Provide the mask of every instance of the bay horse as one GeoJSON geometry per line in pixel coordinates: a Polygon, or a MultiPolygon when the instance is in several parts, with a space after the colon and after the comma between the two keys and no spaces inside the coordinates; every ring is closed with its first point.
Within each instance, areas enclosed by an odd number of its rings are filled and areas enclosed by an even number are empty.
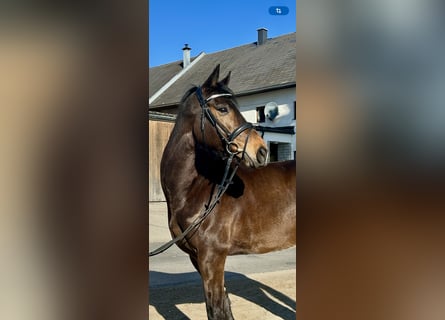
{"type": "Polygon", "coordinates": [[[188,254],[192,263],[201,276],[205,297],[206,308],[208,319],[233,319],[229,298],[225,290],[224,281],[224,268],[227,255],[263,253],[285,249],[295,245],[296,239],[296,160],[268,163],[267,145],[250,123],[246,122],[239,110],[234,94],[228,87],[231,72],[219,82],[219,64],[204,83],[187,91],[182,99],[176,122],[163,154],[161,162],[161,184],[167,201],[169,229],[173,238],[177,237],[193,223],[204,209],[209,207],[221,181],[226,174],[227,158],[233,159],[230,169],[237,170],[227,188],[215,204],[213,209],[199,225],[183,239],[175,244],[188,254]]]}

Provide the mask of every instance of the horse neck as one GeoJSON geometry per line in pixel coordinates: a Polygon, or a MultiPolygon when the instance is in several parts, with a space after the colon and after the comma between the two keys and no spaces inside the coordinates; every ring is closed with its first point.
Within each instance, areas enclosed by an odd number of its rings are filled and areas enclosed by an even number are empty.
{"type": "Polygon", "coordinates": [[[190,170],[190,166],[194,163],[194,155],[195,143],[193,137],[192,129],[188,128],[181,124],[177,123],[174,128],[165,149],[162,161],[169,165],[175,165],[175,167],[171,167],[171,171],[176,172],[184,170],[190,170]]]}
{"type": "Polygon", "coordinates": [[[162,161],[161,168],[162,181],[167,200],[175,198],[182,199],[188,194],[193,186],[197,186],[201,184],[209,185],[209,181],[213,183],[219,183],[223,174],[225,162],[218,157],[218,155],[211,151],[203,145],[196,142],[191,126],[181,121],[176,124],[169,141],[165,149],[162,161]]]}
{"type": "Polygon", "coordinates": [[[195,148],[192,130],[191,126],[188,126],[182,121],[176,123],[164,151],[161,162],[161,179],[162,185],[167,201],[171,201],[172,197],[182,197],[198,175],[194,165],[195,161],[195,148]]]}

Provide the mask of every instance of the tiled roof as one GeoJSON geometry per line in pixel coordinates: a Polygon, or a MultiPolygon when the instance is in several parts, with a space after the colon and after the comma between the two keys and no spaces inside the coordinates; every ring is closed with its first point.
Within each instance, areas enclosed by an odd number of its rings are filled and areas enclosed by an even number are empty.
{"type": "MultiPolygon", "coordinates": [[[[160,66],[149,68],[149,95],[150,97],[162,87],[167,82],[181,71],[183,70],[182,64],[182,60],[178,61],[172,63],[166,64],[160,66]]],[[[190,60],[192,61],[195,59],[193,58],[190,60]]]]}
{"type": "MultiPolygon", "coordinates": [[[[269,39],[264,44],[260,45],[253,43],[205,55],[198,61],[173,84],[150,104],[149,108],[151,109],[178,104],[185,92],[193,85],[200,85],[205,81],[217,64],[221,64],[220,78],[226,75],[228,71],[232,71],[229,87],[238,95],[245,93],[265,90],[288,85],[295,85],[296,81],[296,32],[269,39]]],[[[149,69],[149,92],[151,96],[176,74],[182,70],[182,60],[172,63],[149,69]]]]}

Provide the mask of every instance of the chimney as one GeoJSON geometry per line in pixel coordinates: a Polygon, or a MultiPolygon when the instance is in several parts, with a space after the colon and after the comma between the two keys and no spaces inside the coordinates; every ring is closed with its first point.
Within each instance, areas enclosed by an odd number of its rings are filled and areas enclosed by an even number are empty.
{"type": "Polygon", "coordinates": [[[267,33],[268,29],[264,28],[260,28],[258,29],[257,30],[258,34],[258,38],[257,45],[261,45],[265,43],[267,39],[267,33]]]}
{"type": "Polygon", "coordinates": [[[191,48],[188,47],[188,44],[185,44],[184,48],[182,48],[183,52],[183,66],[184,70],[189,64],[190,66],[190,52],[191,48]]]}

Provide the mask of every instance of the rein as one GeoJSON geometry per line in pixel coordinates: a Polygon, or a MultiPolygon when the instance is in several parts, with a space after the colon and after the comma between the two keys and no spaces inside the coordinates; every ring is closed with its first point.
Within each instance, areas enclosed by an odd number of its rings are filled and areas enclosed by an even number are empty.
{"type": "Polygon", "coordinates": [[[232,180],[239,166],[239,161],[229,175],[230,167],[235,155],[242,153],[241,161],[244,158],[245,152],[250,134],[253,125],[248,122],[244,123],[240,126],[231,132],[216,119],[210,110],[207,104],[209,101],[218,97],[229,96],[233,95],[229,93],[214,94],[206,99],[203,99],[201,87],[197,87],[195,94],[200,104],[202,110],[201,115],[201,130],[204,143],[205,143],[204,135],[205,123],[206,118],[215,129],[218,135],[225,144],[226,151],[229,155],[226,164],[224,173],[221,182],[218,186],[217,192],[213,199],[208,206],[205,206],[205,210],[195,219],[191,225],[187,228],[178,236],[153,251],[149,252],[149,256],[154,256],[163,252],[177,242],[182,240],[193,230],[199,227],[204,220],[213,210],[232,182],[232,180]],[[250,130],[245,142],[244,147],[241,152],[237,144],[233,141],[245,130],[250,130]]]}

